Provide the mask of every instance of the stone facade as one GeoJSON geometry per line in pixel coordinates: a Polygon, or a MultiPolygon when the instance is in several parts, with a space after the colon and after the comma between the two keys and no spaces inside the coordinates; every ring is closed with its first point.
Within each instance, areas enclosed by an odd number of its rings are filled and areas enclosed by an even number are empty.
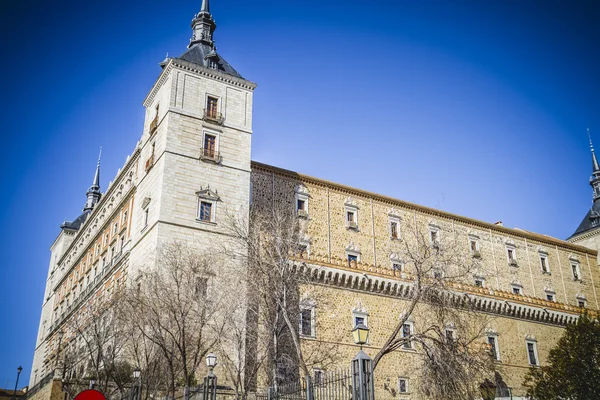
{"type": "MultiPolygon", "coordinates": [[[[373,356],[407,303],[400,294],[411,283],[410,272],[394,268],[402,262],[398,247],[407,223],[435,231],[442,241],[447,234],[461,239],[466,257],[477,257],[480,267],[476,273],[456,283],[456,290],[473,295],[482,314],[493,316],[489,329],[497,335],[501,371],[517,396],[522,395],[521,380],[529,367],[525,339],[535,340],[542,365],[565,325],[575,320],[583,307],[599,310],[600,278],[596,250],[542,235],[494,225],[269,166],[251,160],[252,110],[254,84],[234,74],[175,57],[163,63],[163,70],[143,103],[146,113],[142,138],[79,229],[64,227],[51,248],[51,258],[30,382],[31,388],[55,373],[60,348],[71,339],[68,331],[59,341],[58,334],[81,307],[99,296],[107,296],[136,275],[138,269],[155,267],[156,248],[173,241],[186,241],[199,250],[209,250],[215,241],[226,242],[228,233],[223,222],[228,214],[247,218],[250,206],[266,208],[283,205],[295,211],[300,199],[306,203],[299,214],[303,231],[302,242],[307,248],[303,267],[310,271],[314,281],[301,287],[303,295],[319,291],[329,307],[316,307],[317,330],[314,338],[304,338],[303,345],[308,349],[317,342],[329,342],[339,348],[339,368],[356,354],[357,348],[350,340],[353,309],[367,315],[372,337],[365,351],[373,356]],[[211,205],[209,218],[199,212],[203,202],[211,205]],[[356,262],[348,262],[348,255],[356,256],[356,262]]],[[[376,390],[379,398],[393,397],[388,382],[395,382],[400,375],[414,380],[411,368],[418,356],[414,350],[397,352],[383,359],[377,373],[376,390]]],[[[38,390],[36,398],[56,398],[55,384],[38,390]]],[[[240,303],[245,301],[244,293],[240,293],[240,303]]]]}

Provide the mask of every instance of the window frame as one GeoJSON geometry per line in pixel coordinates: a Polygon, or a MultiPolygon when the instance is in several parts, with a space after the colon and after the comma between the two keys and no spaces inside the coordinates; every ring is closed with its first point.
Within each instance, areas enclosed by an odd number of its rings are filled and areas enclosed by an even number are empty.
{"type": "Polygon", "coordinates": [[[199,222],[210,223],[214,222],[214,201],[212,201],[202,198],[198,198],[198,212],[196,217],[199,222]],[[204,218],[203,213],[204,215],[205,204],[209,209],[209,213],[208,218],[204,218]]]}
{"type": "Polygon", "coordinates": [[[197,207],[196,214],[195,218],[197,222],[205,224],[210,224],[215,225],[217,222],[217,215],[218,209],[217,203],[221,200],[216,191],[211,190],[209,186],[205,189],[201,189],[196,192],[197,199],[197,207]],[[202,207],[202,203],[210,204],[210,216],[209,220],[203,219],[201,217],[202,207]]]}
{"type": "Polygon", "coordinates": [[[309,195],[307,194],[296,192],[295,195],[295,207],[296,215],[301,218],[308,218],[309,214],[309,195]],[[299,207],[299,202],[303,202],[304,206],[301,210],[299,207]]]}
{"type": "Polygon", "coordinates": [[[495,333],[487,333],[486,336],[486,343],[489,347],[490,352],[493,360],[499,362],[501,361],[500,350],[499,346],[498,335],[495,333]],[[490,339],[493,339],[494,343],[495,344],[490,343],[490,339]]]}
{"type": "Polygon", "coordinates": [[[571,269],[572,279],[575,281],[582,281],[582,275],[580,266],[579,262],[578,262],[571,260],[570,265],[571,265],[571,269]],[[575,276],[575,273],[577,273],[577,276],[575,276]]]}
{"type": "Polygon", "coordinates": [[[409,378],[404,376],[399,376],[398,379],[398,393],[405,395],[410,393],[409,378]],[[402,390],[402,387],[401,382],[404,382],[404,390],[402,390]]]}
{"type": "Polygon", "coordinates": [[[534,339],[526,339],[526,352],[529,366],[540,366],[540,361],[537,349],[537,341],[534,339]],[[531,354],[529,349],[529,345],[531,345],[533,350],[533,355],[535,359],[535,363],[531,363],[531,354]]]}
{"type": "Polygon", "coordinates": [[[310,305],[305,304],[300,306],[299,323],[299,336],[305,338],[316,338],[315,319],[315,305],[310,305]],[[304,319],[303,315],[303,311],[310,311],[310,334],[303,334],[303,323],[304,319]]]}
{"type": "MultiPolygon", "coordinates": [[[[405,321],[403,325],[401,331],[401,337],[405,338],[406,336],[405,337],[404,327],[407,326],[409,327],[409,335],[413,335],[414,333],[414,323],[411,321],[405,321]]],[[[414,344],[412,340],[408,340],[410,341],[404,343],[401,347],[400,349],[406,351],[414,351],[415,349],[414,344]]]]}
{"type": "Polygon", "coordinates": [[[358,207],[357,207],[346,205],[344,209],[344,215],[345,227],[350,230],[354,230],[358,231],[359,230],[358,219],[358,207]],[[352,219],[347,218],[351,213],[352,215],[352,219]]]}
{"type": "Polygon", "coordinates": [[[389,216],[389,220],[388,225],[389,235],[391,240],[401,240],[400,226],[400,218],[398,217],[393,216],[389,216]],[[394,229],[392,228],[395,223],[396,229],[396,235],[394,235],[394,229]]]}
{"type": "Polygon", "coordinates": [[[510,266],[518,266],[517,255],[516,246],[512,244],[507,244],[506,247],[506,253],[507,261],[510,266]],[[512,252],[512,256],[511,258],[511,254],[512,252]]]}
{"type": "Polygon", "coordinates": [[[519,284],[512,283],[511,286],[511,292],[512,294],[522,296],[523,294],[523,286],[519,284]],[[519,291],[517,292],[519,293],[515,293],[515,290],[519,291]]]}
{"type": "Polygon", "coordinates": [[[551,275],[551,271],[549,262],[549,258],[548,253],[544,252],[539,252],[540,268],[543,274],[547,274],[551,275]]]}
{"type": "Polygon", "coordinates": [[[206,116],[211,119],[218,119],[219,115],[221,112],[221,97],[210,93],[206,93],[205,103],[206,105],[206,116]],[[216,107],[214,111],[214,116],[213,114],[209,109],[211,99],[214,99],[216,102],[216,107]]]}

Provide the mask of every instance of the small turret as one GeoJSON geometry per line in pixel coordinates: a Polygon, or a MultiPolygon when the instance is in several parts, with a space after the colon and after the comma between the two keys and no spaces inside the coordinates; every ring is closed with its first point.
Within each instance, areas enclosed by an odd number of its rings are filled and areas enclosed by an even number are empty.
{"type": "Polygon", "coordinates": [[[188,47],[192,47],[194,44],[201,43],[205,44],[214,48],[213,34],[216,28],[216,24],[210,13],[210,7],[209,0],[203,0],[200,12],[196,14],[192,22],[191,26],[193,30],[193,35],[188,47]]]}
{"type": "Polygon", "coordinates": [[[100,200],[102,194],[100,190],[100,168],[101,152],[101,148],[94,177],[93,182],[90,188],[86,191],[87,200],[83,209],[84,212],[91,211],[94,207],[100,200]]]}

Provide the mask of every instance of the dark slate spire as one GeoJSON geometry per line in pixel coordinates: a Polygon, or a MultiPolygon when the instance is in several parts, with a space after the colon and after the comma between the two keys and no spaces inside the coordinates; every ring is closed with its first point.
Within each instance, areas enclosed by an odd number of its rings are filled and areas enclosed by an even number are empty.
{"type": "Polygon", "coordinates": [[[210,7],[209,0],[203,0],[200,13],[196,14],[192,22],[191,26],[193,30],[193,35],[189,45],[190,48],[197,43],[205,44],[214,48],[213,34],[216,28],[216,24],[210,13],[210,7]]]}
{"type": "Polygon", "coordinates": [[[592,157],[592,174],[589,181],[593,189],[593,202],[592,206],[575,232],[571,237],[573,237],[590,230],[600,227],[600,166],[592,142],[590,133],[588,128],[588,136],[590,144],[590,148],[592,157]]]}
{"type": "Polygon", "coordinates": [[[101,148],[100,152],[95,173],[93,182],[91,186],[86,193],[87,197],[87,200],[83,210],[84,212],[91,211],[94,207],[99,201],[101,197],[100,184],[100,170],[101,148]]]}

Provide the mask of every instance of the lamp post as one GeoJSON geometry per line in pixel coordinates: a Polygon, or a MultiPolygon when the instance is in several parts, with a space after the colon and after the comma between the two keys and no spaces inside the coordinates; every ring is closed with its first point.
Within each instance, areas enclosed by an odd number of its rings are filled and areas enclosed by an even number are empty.
{"type": "Polygon", "coordinates": [[[204,378],[203,393],[203,400],[216,400],[217,382],[217,378],[214,374],[213,370],[217,363],[217,356],[213,353],[209,353],[206,358],[206,363],[209,370],[209,374],[204,378]]]}
{"type": "Polygon", "coordinates": [[[131,394],[131,400],[139,400],[141,396],[141,371],[139,367],[136,367],[133,371],[133,376],[134,380],[132,389],[131,394]]]}
{"type": "Polygon", "coordinates": [[[354,393],[353,398],[357,400],[374,400],[374,390],[373,367],[372,359],[362,350],[362,346],[367,343],[369,330],[364,324],[357,324],[352,331],[352,333],[355,344],[361,345],[358,353],[352,361],[352,384],[354,393]]]}
{"type": "Polygon", "coordinates": [[[16,399],[16,393],[18,385],[20,375],[22,371],[22,367],[20,365],[17,369],[18,373],[14,391],[13,394],[13,399],[16,399]]]}

